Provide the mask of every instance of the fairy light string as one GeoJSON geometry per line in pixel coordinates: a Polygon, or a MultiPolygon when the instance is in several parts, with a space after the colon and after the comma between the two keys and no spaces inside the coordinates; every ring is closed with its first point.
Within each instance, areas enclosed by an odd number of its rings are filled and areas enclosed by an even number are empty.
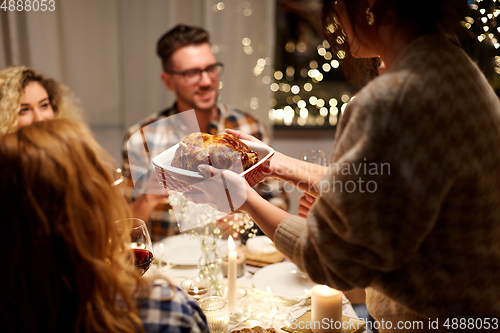
{"type": "MultiPolygon", "coordinates": [[[[327,99],[320,98],[319,85],[323,83],[328,73],[340,73],[341,60],[345,58],[345,51],[341,50],[334,52],[327,40],[323,40],[315,49],[319,57],[302,66],[296,65],[290,65],[280,70],[274,70],[272,77],[266,74],[266,66],[273,66],[271,57],[262,57],[257,59],[253,68],[253,75],[260,79],[263,84],[268,86],[274,95],[269,101],[269,108],[268,115],[273,125],[286,126],[304,126],[335,127],[339,117],[352,97],[350,92],[345,92],[327,99]]],[[[472,11],[459,22],[463,27],[474,34],[478,43],[485,44],[495,49],[500,49],[500,29],[497,25],[497,21],[500,14],[500,0],[466,0],[472,11]]],[[[293,56],[302,57],[308,50],[309,46],[300,41],[288,40],[284,46],[284,53],[293,56]]],[[[241,42],[242,52],[249,56],[257,51],[250,38],[244,37],[241,42]]],[[[252,1],[243,1],[241,9],[238,13],[244,18],[253,15],[252,1]]],[[[221,13],[228,11],[225,3],[221,1],[215,1],[212,7],[213,11],[221,13]]],[[[500,56],[494,55],[494,70],[497,75],[497,81],[500,86],[500,56]]],[[[249,102],[250,108],[255,109],[260,105],[257,97],[252,97],[249,102]]],[[[335,42],[340,46],[345,42],[345,37],[341,34],[335,38],[335,42]]],[[[225,45],[213,45],[213,50],[216,54],[224,50],[225,45]]],[[[327,27],[327,31],[333,34],[336,28],[333,24],[327,27]]],[[[220,90],[224,82],[220,81],[220,90]]]]}

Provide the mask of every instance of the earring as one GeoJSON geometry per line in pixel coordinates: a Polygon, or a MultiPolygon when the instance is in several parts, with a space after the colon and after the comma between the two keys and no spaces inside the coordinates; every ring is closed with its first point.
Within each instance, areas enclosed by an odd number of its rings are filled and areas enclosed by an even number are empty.
{"type": "Polygon", "coordinates": [[[366,16],[368,25],[373,25],[375,21],[374,15],[370,8],[368,7],[366,10],[366,16]]]}

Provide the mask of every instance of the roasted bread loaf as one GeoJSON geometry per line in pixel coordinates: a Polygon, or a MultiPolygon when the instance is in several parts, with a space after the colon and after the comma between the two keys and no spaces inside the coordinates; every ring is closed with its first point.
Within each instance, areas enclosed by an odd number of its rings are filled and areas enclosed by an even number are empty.
{"type": "Polygon", "coordinates": [[[196,132],[191,134],[182,141],[176,151],[171,166],[194,171],[198,171],[198,166],[202,164],[207,164],[219,169],[227,169],[239,173],[243,172],[258,162],[258,153],[250,150],[248,146],[237,138],[230,134],[212,135],[200,132],[196,132]]]}

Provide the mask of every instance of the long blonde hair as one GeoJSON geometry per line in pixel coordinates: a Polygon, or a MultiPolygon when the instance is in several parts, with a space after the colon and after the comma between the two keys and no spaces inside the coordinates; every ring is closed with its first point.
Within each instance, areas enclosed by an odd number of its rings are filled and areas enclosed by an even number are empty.
{"type": "Polygon", "coordinates": [[[69,88],[55,80],[45,76],[31,68],[24,66],[12,66],[0,70],[0,135],[11,132],[16,129],[18,117],[22,99],[24,95],[24,89],[29,82],[39,82],[45,89],[49,95],[49,99],[55,114],[55,118],[61,118],[80,119],[80,110],[77,102],[69,88]]]}
{"type": "Polygon", "coordinates": [[[0,318],[3,330],[24,332],[135,332],[144,330],[137,313],[135,297],[149,294],[149,283],[142,279],[134,266],[129,252],[123,247],[130,238],[129,233],[117,227],[116,221],[129,216],[128,205],[119,191],[110,185],[113,181],[107,155],[94,140],[86,126],[76,121],[67,119],[57,119],[33,124],[0,138],[0,186],[5,196],[0,200],[2,247],[3,252],[4,283],[0,289],[0,318]]]}

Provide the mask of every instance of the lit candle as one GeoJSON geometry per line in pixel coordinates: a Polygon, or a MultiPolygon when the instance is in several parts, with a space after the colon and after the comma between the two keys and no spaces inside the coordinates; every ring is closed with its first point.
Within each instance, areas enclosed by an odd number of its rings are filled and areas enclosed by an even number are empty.
{"type": "Polygon", "coordinates": [[[227,296],[229,311],[233,311],[235,307],[236,293],[237,264],[237,253],[235,250],[235,245],[232,236],[229,236],[228,243],[229,250],[228,259],[228,280],[227,284],[228,288],[227,292],[227,296]]]}
{"type": "Polygon", "coordinates": [[[312,325],[312,330],[314,333],[333,332],[342,332],[342,292],[324,285],[315,285],[311,291],[311,299],[312,307],[311,311],[312,325]]]}
{"type": "Polygon", "coordinates": [[[189,295],[196,299],[198,299],[204,295],[208,292],[208,289],[203,287],[198,288],[196,285],[191,287],[187,291],[189,295]]]}
{"type": "Polygon", "coordinates": [[[195,280],[185,279],[181,284],[181,288],[187,292],[192,297],[197,300],[208,293],[209,291],[209,283],[208,281],[204,279],[200,279],[200,277],[196,277],[195,280]]]}
{"type": "MultiPolygon", "coordinates": [[[[236,246],[236,247],[235,251],[237,252],[237,278],[242,277],[245,273],[246,259],[244,250],[243,246],[236,246]]],[[[221,258],[221,265],[223,276],[223,277],[227,278],[228,276],[228,254],[225,255],[225,256],[221,258]]],[[[235,244],[236,245],[236,241],[235,244]]]]}

